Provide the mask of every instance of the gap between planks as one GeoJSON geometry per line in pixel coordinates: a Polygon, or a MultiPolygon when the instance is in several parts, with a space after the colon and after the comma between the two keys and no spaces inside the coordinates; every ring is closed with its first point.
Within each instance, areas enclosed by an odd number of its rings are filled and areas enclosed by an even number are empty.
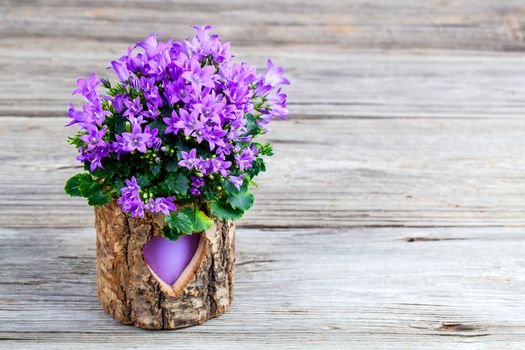
{"type": "Polygon", "coordinates": [[[3,348],[31,348],[38,344],[50,348],[62,346],[80,350],[96,344],[98,348],[139,345],[163,348],[179,344],[201,346],[261,349],[271,346],[290,349],[330,349],[357,348],[392,349],[407,348],[444,349],[463,341],[475,346],[499,347],[506,343],[505,349],[520,349],[509,344],[522,344],[525,340],[525,310],[521,301],[525,289],[523,253],[525,246],[524,228],[490,228],[376,229],[311,229],[263,230],[241,229],[237,231],[237,256],[234,307],[224,315],[203,325],[174,332],[147,332],[118,324],[100,310],[96,297],[95,266],[95,237],[93,229],[0,229],[0,270],[2,277],[0,284],[0,336],[3,348]]]}

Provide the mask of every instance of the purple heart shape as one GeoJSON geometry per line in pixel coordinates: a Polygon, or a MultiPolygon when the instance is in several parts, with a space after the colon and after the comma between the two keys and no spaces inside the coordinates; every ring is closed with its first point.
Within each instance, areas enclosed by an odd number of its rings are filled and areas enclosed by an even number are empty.
{"type": "Polygon", "coordinates": [[[154,237],[143,246],[143,255],[146,262],[154,273],[164,282],[171,285],[176,281],[190,262],[196,252],[200,238],[200,234],[193,234],[184,236],[174,241],[169,240],[161,237],[154,237]]]}

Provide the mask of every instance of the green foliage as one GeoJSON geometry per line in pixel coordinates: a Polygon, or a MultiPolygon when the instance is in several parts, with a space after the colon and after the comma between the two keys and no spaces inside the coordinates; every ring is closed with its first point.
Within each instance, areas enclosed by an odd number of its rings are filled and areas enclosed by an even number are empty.
{"type": "Polygon", "coordinates": [[[176,172],[178,169],[179,168],[178,163],[176,160],[170,160],[166,162],[165,167],[166,171],[171,172],[176,172]]]}
{"type": "Polygon", "coordinates": [[[179,210],[176,214],[172,214],[166,217],[166,222],[167,224],[163,230],[163,234],[168,238],[174,240],[183,235],[190,234],[194,232],[201,232],[210,228],[213,224],[213,220],[210,218],[202,211],[195,206],[194,208],[186,207],[179,210]]]}
{"type": "MultiPolygon", "coordinates": [[[[201,173],[177,164],[183,159],[181,152],[189,152],[194,148],[200,158],[208,160],[219,156],[205,143],[200,143],[181,134],[164,133],[167,127],[162,118],[170,117],[173,111],[181,107],[177,105],[161,107],[159,117],[149,123],[149,128],[158,130],[158,136],[162,142],[162,147],[148,149],[145,154],[138,151],[121,154],[117,157],[113,152],[102,160],[102,166],[91,172],[89,162],[84,163],[85,173],[78,174],[69,179],[65,186],[65,192],[72,196],[88,198],[88,205],[103,205],[109,203],[112,197],[120,197],[122,188],[126,186],[125,181],[134,175],[140,187],[140,197],[145,203],[149,198],[172,197],[178,207],[189,205],[193,208],[185,207],[167,216],[163,232],[164,236],[171,239],[176,239],[182,235],[198,232],[208,229],[213,223],[212,219],[199,209],[196,203],[205,203],[209,210],[209,215],[228,220],[238,220],[253,206],[254,196],[249,190],[250,185],[255,185],[252,179],[260,173],[266,170],[262,157],[274,155],[270,144],[239,141],[233,144],[237,150],[222,156],[233,165],[228,169],[233,177],[247,173],[239,190],[229,181],[227,175],[216,172],[212,174],[201,173]],[[248,147],[256,147],[258,152],[250,168],[240,170],[234,157],[241,152],[237,149],[243,149],[248,147]],[[194,188],[192,176],[202,177],[204,185],[194,188]]],[[[103,126],[107,131],[104,140],[108,142],[114,142],[117,135],[130,131],[131,127],[130,121],[115,110],[108,99],[103,102],[103,108],[111,113],[104,119],[103,126]]],[[[143,100],[143,94],[129,85],[119,83],[112,85],[108,81],[103,82],[110,96],[127,95],[132,99],[138,97],[143,100]]],[[[257,123],[259,116],[246,113],[247,127],[246,135],[255,138],[265,132],[257,123]]],[[[81,131],[76,135],[69,138],[68,142],[78,148],[88,146],[80,138],[87,131],[81,131]]]]}
{"type": "Polygon", "coordinates": [[[71,196],[76,197],[82,197],[83,195],[82,196],[81,186],[85,183],[92,182],[91,177],[91,175],[83,173],[79,173],[70,178],[66,183],[65,188],[64,187],[65,192],[71,196]]]}
{"type": "Polygon", "coordinates": [[[227,201],[231,206],[234,209],[239,209],[243,211],[246,211],[250,209],[253,205],[254,201],[254,197],[252,193],[248,191],[244,191],[246,192],[241,192],[237,194],[227,197],[227,201]]]}
{"type": "Polygon", "coordinates": [[[241,192],[244,192],[248,190],[248,181],[245,179],[242,186],[238,190],[230,181],[226,180],[225,179],[222,183],[222,187],[226,195],[235,195],[241,192]]]}
{"type": "Polygon", "coordinates": [[[65,188],[65,192],[70,195],[76,197],[83,197],[88,198],[88,205],[103,205],[109,203],[111,196],[104,193],[103,189],[103,185],[98,180],[94,178],[89,174],[83,173],[79,173],[70,178],[66,183],[65,188]]]}
{"type": "Polygon", "coordinates": [[[151,174],[156,177],[156,176],[160,174],[161,168],[161,166],[159,165],[154,165],[152,166],[151,166],[149,170],[150,170],[151,174]]]}
{"type": "Polygon", "coordinates": [[[185,194],[187,191],[189,187],[189,182],[188,177],[182,174],[178,174],[170,173],[166,178],[165,183],[167,187],[171,193],[180,194],[185,194]]]}
{"type": "Polygon", "coordinates": [[[88,197],[88,204],[93,206],[96,205],[104,205],[109,203],[111,199],[111,197],[104,194],[102,190],[98,190],[92,194],[88,197]]]}
{"type": "Polygon", "coordinates": [[[245,134],[246,136],[250,135],[254,136],[258,135],[262,131],[260,127],[258,127],[255,121],[255,117],[251,114],[246,114],[247,124],[246,122],[247,130],[245,134]]]}
{"type": "Polygon", "coordinates": [[[221,200],[215,200],[210,202],[210,210],[212,215],[216,216],[221,219],[228,220],[238,220],[243,216],[244,212],[243,210],[234,208],[228,203],[221,200]]]}
{"type": "Polygon", "coordinates": [[[246,173],[247,171],[249,178],[252,178],[257,176],[260,172],[264,172],[266,171],[266,167],[263,159],[261,158],[256,158],[254,162],[252,163],[252,167],[248,169],[247,169],[246,173]]]}
{"type": "Polygon", "coordinates": [[[273,148],[269,143],[263,144],[265,145],[257,144],[256,147],[258,148],[259,152],[259,154],[266,156],[273,156],[273,148]]]}

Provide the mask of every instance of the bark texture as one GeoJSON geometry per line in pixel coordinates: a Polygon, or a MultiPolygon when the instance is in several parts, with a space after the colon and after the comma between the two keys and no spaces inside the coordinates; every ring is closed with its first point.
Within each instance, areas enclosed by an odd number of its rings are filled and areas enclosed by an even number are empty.
{"type": "Polygon", "coordinates": [[[153,236],[160,236],[163,223],[162,215],[147,213],[144,219],[127,217],[114,200],[108,205],[95,208],[95,215],[97,238],[97,274],[98,296],[101,306],[107,313],[120,322],[147,329],[173,329],[200,324],[210,318],[220,315],[229,308],[232,300],[234,258],[234,236],[235,228],[232,222],[215,219],[213,227],[200,235],[204,241],[201,258],[194,272],[189,278],[187,284],[175,293],[168,293],[162,283],[152,274],[143,257],[142,248],[153,236]]]}

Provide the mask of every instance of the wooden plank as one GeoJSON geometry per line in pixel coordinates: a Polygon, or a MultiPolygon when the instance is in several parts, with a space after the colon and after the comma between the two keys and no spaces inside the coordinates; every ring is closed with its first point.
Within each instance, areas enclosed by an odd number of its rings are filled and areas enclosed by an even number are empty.
{"type": "Polygon", "coordinates": [[[94,233],[91,229],[0,229],[0,264],[0,348],[5,349],[65,348],[76,349],[123,347],[168,349],[176,347],[251,349],[413,349],[480,348],[519,349],[525,340],[525,306],[522,301],[525,290],[525,281],[522,274],[525,239],[523,228],[391,229],[311,230],[238,230],[235,298],[232,311],[201,326],[174,332],[147,332],[118,324],[101,311],[96,299],[94,233]]]}
{"type": "MultiPolygon", "coordinates": [[[[368,226],[459,226],[525,225],[525,184],[523,172],[525,161],[524,119],[481,119],[474,121],[467,119],[366,119],[294,120],[275,123],[268,140],[275,145],[275,156],[268,161],[268,172],[259,178],[255,206],[239,224],[252,227],[345,227],[368,226]]],[[[21,227],[72,227],[93,225],[92,209],[81,199],[71,199],[63,193],[63,182],[78,170],[74,149],[65,144],[66,135],[74,131],[63,127],[66,119],[46,118],[0,118],[0,133],[0,226],[21,227]]]]}
{"type": "Polygon", "coordinates": [[[464,0],[460,1],[428,1],[408,0],[404,1],[328,0],[321,2],[306,2],[299,0],[282,1],[278,0],[248,2],[240,0],[220,2],[207,0],[201,1],[127,1],[121,0],[80,2],[67,0],[23,2],[12,0],[1,3],[2,24],[0,28],[4,38],[10,37],[19,40],[30,38],[53,38],[62,41],[66,35],[76,41],[91,40],[99,42],[129,42],[137,40],[150,32],[181,35],[187,32],[187,26],[199,23],[207,23],[220,26],[226,37],[239,44],[249,46],[269,45],[274,46],[308,45],[317,47],[321,45],[349,49],[439,49],[493,51],[521,51],[525,48],[523,22],[524,8],[521,0],[493,1],[464,0]]]}
{"type": "MultiPolygon", "coordinates": [[[[502,116],[520,118],[525,114],[525,62],[521,54],[491,54],[475,55],[468,53],[455,54],[355,53],[332,50],[319,51],[270,48],[253,49],[236,48],[237,59],[245,59],[261,67],[265,66],[266,57],[272,57],[277,63],[286,67],[292,84],[288,91],[291,117],[295,119],[358,117],[463,118],[492,118],[502,116]]],[[[109,44],[76,47],[54,42],[51,47],[39,42],[43,47],[13,47],[0,45],[0,88],[3,92],[0,97],[0,116],[33,116],[52,117],[65,116],[69,102],[80,100],[71,96],[77,77],[85,76],[94,71],[104,76],[109,62],[124,52],[127,45],[123,44],[115,48],[109,44]]]]}

